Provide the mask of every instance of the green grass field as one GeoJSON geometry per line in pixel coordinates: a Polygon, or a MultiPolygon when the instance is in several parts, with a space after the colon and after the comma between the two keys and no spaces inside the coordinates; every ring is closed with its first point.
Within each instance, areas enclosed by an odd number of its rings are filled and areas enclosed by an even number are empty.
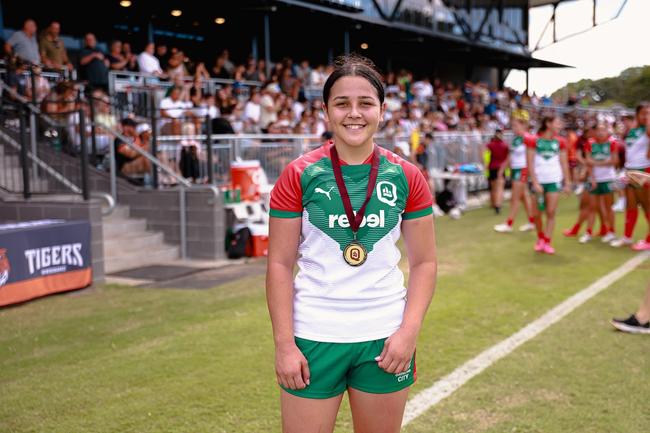
{"type": "MultiPolygon", "coordinates": [[[[0,311],[0,432],[279,432],[278,388],[275,383],[271,329],[265,303],[263,277],[249,277],[207,290],[153,289],[107,286],[40,300],[0,311]]],[[[617,333],[606,323],[610,317],[627,315],[637,307],[650,276],[650,263],[644,264],[560,322],[491,367],[405,428],[406,432],[640,432],[650,425],[647,403],[650,396],[650,338],[617,333]]],[[[487,209],[471,212],[460,220],[438,219],[437,227],[440,268],[437,292],[418,343],[418,380],[412,392],[422,390],[470,358],[503,339],[633,256],[630,250],[616,250],[597,242],[580,246],[575,239],[561,239],[560,230],[573,222],[576,212],[573,198],[562,201],[555,244],[559,254],[551,257],[533,254],[533,233],[496,234],[491,227],[502,220],[487,209]]],[[[351,432],[351,420],[345,402],[337,423],[337,432],[351,432]]],[[[636,233],[646,233],[642,222],[636,233]]]]}

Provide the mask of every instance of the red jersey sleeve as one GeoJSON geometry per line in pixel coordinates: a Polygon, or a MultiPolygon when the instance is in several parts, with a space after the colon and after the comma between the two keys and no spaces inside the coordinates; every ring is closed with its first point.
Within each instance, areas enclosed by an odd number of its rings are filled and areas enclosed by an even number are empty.
{"type": "Polygon", "coordinates": [[[592,148],[593,140],[591,139],[589,139],[584,145],[583,149],[585,153],[590,153],[592,152],[592,148]]]}
{"type": "Polygon", "coordinates": [[[609,138],[610,144],[610,151],[611,153],[618,152],[620,147],[620,143],[613,137],[611,137],[609,138]]]}
{"type": "Polygon", "coordinates": [[[274,186],[270,194],[270,217],[291,218],[301,217],[303,208],[302,203],[301,174],[301,170],[295,162],[288,165],[283,171],[274,186]]]}
{"type": "Polygon", "coordinates": [[[537,140],[537,136],[530,134],[525,134],[524,137],[524,142],[526,147],[529,148],[535,149],[536,147],[537,140]]]}
{"type": "Polygon", "coordinates": [[[558,137],[555,138],[558,140],[560,148],[560,150],[567,150],[567,148],[568,148],[566,139],[563,137],[558,136],[558,137]]]}
{"type": "Polygon", "coordinates": [[[416,218],[432,214],[433,198],[426,180],[423,175],[417,167],[409,162],[402,165],[409,188],[409,191],[402,217],[405,220],[416,218]]]}

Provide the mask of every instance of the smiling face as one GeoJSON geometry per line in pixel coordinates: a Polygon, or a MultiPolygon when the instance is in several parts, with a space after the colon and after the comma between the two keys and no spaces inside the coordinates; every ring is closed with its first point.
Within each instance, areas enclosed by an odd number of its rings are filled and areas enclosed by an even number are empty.
{"type": "Polygon", "coordinates": [[[340,145],[357,148],[366,146],[372,147],[374,135],[385,112],[385,105],[380,102],[377,91],[369,81],[362,77],[356,76],[344,76],[337,80],[331,88],[329,96],[324,107],[325,116],[333,133],[335,142],[340,145]]]}

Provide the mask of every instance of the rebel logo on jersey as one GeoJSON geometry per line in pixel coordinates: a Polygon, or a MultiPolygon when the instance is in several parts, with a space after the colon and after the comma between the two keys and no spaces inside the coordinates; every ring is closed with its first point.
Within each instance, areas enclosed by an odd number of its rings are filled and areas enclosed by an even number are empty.
{"type": "Polygon", "coordinates": [[[558,141],[554,139],[549,140],[547,139],[539,138],[537,141],[537,154],[545,159],[549,159],[559,154],[560,149],[560,145],[558,141]]]}

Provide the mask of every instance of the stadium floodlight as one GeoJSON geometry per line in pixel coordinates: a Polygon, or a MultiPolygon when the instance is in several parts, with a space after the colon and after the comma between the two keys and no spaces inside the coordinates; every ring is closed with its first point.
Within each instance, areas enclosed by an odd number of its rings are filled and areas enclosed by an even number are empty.
{"type": "Polygon", "coordinates": [[[182,15],[182,11],[177,9],[171,11],[171,15],[175,17],[178,17],[182,15]]]}
{"type": "Polygon", "coordinates": [[[131,6],[132,4],[132,2],[128,0],[122,0],[119,2],[120,6],[127,8],[131,6]]]}
{"type": "Polygon", "coordinates": [[[220,17],[216,17],[218,18],[214,18],[216,19],[214,20],[216,24],[220,25],[224,24],[226,20],[224,19],[226,18],[220,17]]]}
{"type": "Polygon", "coordinates": [[[365,50],[369,48],[369,45],[368,44],[364,42],[364,44],[363,42],[360,46],[361,49],[365,50]]]}

